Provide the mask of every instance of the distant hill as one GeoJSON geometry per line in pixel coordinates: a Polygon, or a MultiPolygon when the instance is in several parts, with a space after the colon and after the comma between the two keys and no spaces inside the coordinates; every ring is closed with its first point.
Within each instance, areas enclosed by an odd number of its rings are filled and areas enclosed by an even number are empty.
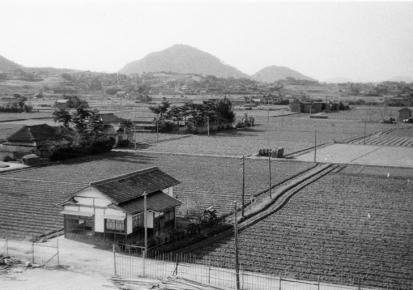
{"type": "Polygon", "coordinates": [[[21,69],[24,68],[20,65],[11,61],[0,55],[0,72],[9,72],[13,71],[17,69],[21,69]]]}
{"type": "Polygon", "coordinates": [[[213,76],[226,78],[230,77],[239,78],[248,78],[250,77],[237,69],[221,62],[217,57],[193,47],[186,45],[175,45],[162,51],[150,53],[142,59],[126,64],[120,71],[120,73],[131,74],[136,73],[140,74],[146,72],[173,72],[187,74],[213,75],[213,76]]]}
{"type": "Polygon", "coordinates": [[[268,83],[285,79],[290,78],[288,77],[293,78],[297,80],[304,80],[313,81],[315,80],[311,78],[291,69],[287,67],[278,66],[272,65],[274,66],[269,66],[262,69],[256,73],[252,76],[253,79],[262,82],[266,82],[268,83]]]}
{"type": "Polygon", "coordinates": [[[401,82],[405,82],[409,83],[413,82],[413,77],[409,76],[396,76],[391,78],[390,77],[389,81],[401,82]]]}

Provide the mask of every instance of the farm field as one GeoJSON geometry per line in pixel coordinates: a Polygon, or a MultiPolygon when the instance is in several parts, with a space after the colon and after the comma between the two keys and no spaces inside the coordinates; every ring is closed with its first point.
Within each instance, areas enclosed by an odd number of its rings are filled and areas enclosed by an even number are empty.
{"type": "MultiPolygon", "coordinates": [[[[413,147],[395,147],[372,145],[337,144],[333,144],[319,149],[317,151],[317,162],[334,163],[356,164],[367,165],[386,166],[403,167],[413,167],[413,159],[408,157],[413,155],[413,147]]],[[[304,161],[314,161],[314,151],[295,157],[297,160],[304,161]]]]}
{"type": "Polygon", "coordinates": [[[367,137],[368,138],[363,138],[356,140],[348,142],[351,144],[364,144],[369,145],[392,146],[402,146],[409,147],[413,146],[413,126],[406,126],[402,128],[396,128],[390,131],[377,133],[367,137]]]}
{"type": "Polygon", "coordinates": [[[27,119],[38,118],[51,118],[51,113],[47,112],[42,112],[22,113],[5,113],[1,112],[0,115],[0,122],[15,120],[27,119]]]}
{"type": "MultiPolygon", "coordinates": [[[[242,179],[241,160],[237,158],[223,158],[141,153],[135,154],[130,154],[118,152],[112,152],[108,154],[44,167],[25,169],[13,172],[4,172],[0,174],[0,220],[0,234],[18,235],[21,230],[20,237],[57,229],[63,227],[62,218],[58,215],[61,209],[58,205],[68,195],[86,186],[91,182],[149,167],[157,166],[162,170],[176,178],[182,182],[175,189],[174,193],[183,204],[178,210],[180,215],[200,213],[209,206],[214,206],[220,216],[233,210],[233,201],[241,202],[241,185],[242,179]]],[[[254,160],[246,159],[246,201],[253,195],[268,188],[268,164],[266,160],[254,160]]],[[[272,166],[272,185],[281,182],[287,178],[313,166],[313,164],[293,161],[273,161],[272,166]]]]}
{"type": "Polygon", "coordinates": [[[365,131],[364,123],[359,120],[333,119],[309,119],[308,114],[302,114],[278,117],[276,111],[270,111],[269,123],[266,111],[258,111],[257,116],[255,111],[248,111],[248,114],[255,117],[257,126],[251,128],[215,133],[209,137],[204,135],[193,135],[189,138],[182,139],[158,144],[154,144],[145,150],[160,152],[173,152],[193,154],[236,155],[253,155],[257,154],[260,148],[269,148],[284,147],[285,155],[314,146],[314,142],[315,128],[317,128],[317,144],[340,142],[345,142],[349,139],[361,136],[365,133],[370,134],[395,127],[395,125],[389,124],[371,123],[367,124],[365,131]]]}
{"type": "MultiPolygon", "coordinates": [[[[356,285],[360,282],[361,286],[381,287],[387,289],[413,289],[413,254],[411,250],[413,231],[413,184],[401,175],[396,178],[384,178],[380,176],[358,174],[357,176],[339,173],[329,175],[305,188],[292,197],[285,207],[254,225],[240,232],[239,237],[240,265],[244,270],[257,271],[291,278],[320,281],[342,284],[356,285]]],[[[234,239],[230,237],[193,251],[200,259],[209,260],[214,264],[233,267],[234,239]]]]}

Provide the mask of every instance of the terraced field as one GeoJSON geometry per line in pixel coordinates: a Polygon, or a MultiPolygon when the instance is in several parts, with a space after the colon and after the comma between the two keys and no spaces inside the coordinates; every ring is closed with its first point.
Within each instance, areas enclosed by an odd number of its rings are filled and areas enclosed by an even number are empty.
{"type": "MultiPolygon", "coordinates": [[[[241,232],[239,236],[240,262],[244,269],[299,279],[324,281],[343,284],[368,286],[392,289],[413,289],[413,254],[412,249],[413,227],[413,185],[408,178],[401,176],[397,178],[385,178],[374,176],[335,174],[328,176],[305,188],[294,196],[283,209],[241,232]]],[[[211,260],[212,264],[233,267],[233,238],[228,238],[192,252],[206,260],[211,260]]]]}
{"type": "MultiPolygon", "coordinates": [[[[86,186],[90,182],[153,166],[157,166],[182,182],[175,189],[176,197],[184,203],[179,209],[180,215],[198,213],[210,206],[214,206],[220,214],[225,214],[232,210],[234,200],[241,202],[241,160],[236,158],[224,158],[189,156],[162,154],[132,154],[112,152],[108,154],[45,167],[33,168],[12,172],[5,172],[0,174],[0,235],[8,233],[17,235],[20,229],[23,237],[29,234],[40,233],[62,227],[61,218],[58,213],[60,208],[57,204],[63,201],[68,194],[86,186]]],[[[268,164],[266,160],[246,160],[246,196],[247,200],[255,193],[268,188],[268,164]]],[[[272,182],[275,184],[312,166],[312,163],[281,161],[273,161],[272,166],[272,182]]]]}

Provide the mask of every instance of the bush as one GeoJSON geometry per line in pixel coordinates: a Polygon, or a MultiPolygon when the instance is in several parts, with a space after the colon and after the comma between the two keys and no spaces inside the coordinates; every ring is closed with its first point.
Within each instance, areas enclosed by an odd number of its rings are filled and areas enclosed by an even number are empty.
{"type": "Polygon", "coordinates": [[[61,148],[57,149],[50,157],[50,160],[55,161],[64,160],[79,157],[90,154],[98,154],[108,152],[112,149],[115,142],[115,138],[110,138],[109,140],[97,141],[88,146],[61,148]]]}
{"type": "Polygon", "coordinates": [[[4,157],[3,160],[5,162],[16,161],[16,159],[8,155],[4,157]]]}
{"type": "Polygon", "coordinates": [[[108,152],[112,149],[115,143],[115,139],[113,138],[109,138],[109,140],[99,141],[94,142],[90,148],[91,149],[87,150],[87,153],[92,154],[97,154],[101,153],[108,152]]]}
{"type": "Polygon", "coordinates": [[[174,131],[175,125],[174,123],[169,121],[161,120],[158,124],[158,131],[162,133],[168,133],[174,131]]]}
{"type": "Polygon", "coordinates": [[[131,144],[132,143],[128,140],[120,140],[117,145],[118,148],[128,148],[131,144]]]}

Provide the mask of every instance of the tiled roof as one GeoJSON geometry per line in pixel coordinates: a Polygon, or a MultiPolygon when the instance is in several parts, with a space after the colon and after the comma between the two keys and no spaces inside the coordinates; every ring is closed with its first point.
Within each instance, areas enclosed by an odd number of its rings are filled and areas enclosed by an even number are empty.
{"type": "MultiPolygon", "coordinates": [[[[63,134],[66,130],[61,127],[52,126],[45,124],[39,124],[41,125],[24,126],[18,130],[13,134],[7,138],[7,141],[12,142],[37,142],[52,139],[62,138],[64,134],[63,134]]],[[[68,133],[70,132],[65,132],[68,133]]]]}
{"type": "Polygon", "coordinates": [[[148,194],[174,186],[181,183],[155,166],[150,168],[133,172],[128,174],[100,181],[91,183],[91,185],[112,199],[118,204],[129,201],[143,195],[144,191],[148,194]]]}
{"type": "Polygon", "coordinates": [[[102,113],[101,112],[100,117],[104,124],[117,123],[119,123],[125,120],[117,116],[112,113],[102,113]]]}
{"type": "MultiPolygon", "coordinates": [[[[181,205],[182,203],[176,199],[166,194],[161,191],[157,191],[147,196],[147,209],[150,210],[161,212],[169,208],[172,208],[181,205]]],[[[130,201],[120,205],[118,205],[128,213],[131,214],[139,213],[144,211],[144,200],[143,195],[137,199],[130,201]]]]}

